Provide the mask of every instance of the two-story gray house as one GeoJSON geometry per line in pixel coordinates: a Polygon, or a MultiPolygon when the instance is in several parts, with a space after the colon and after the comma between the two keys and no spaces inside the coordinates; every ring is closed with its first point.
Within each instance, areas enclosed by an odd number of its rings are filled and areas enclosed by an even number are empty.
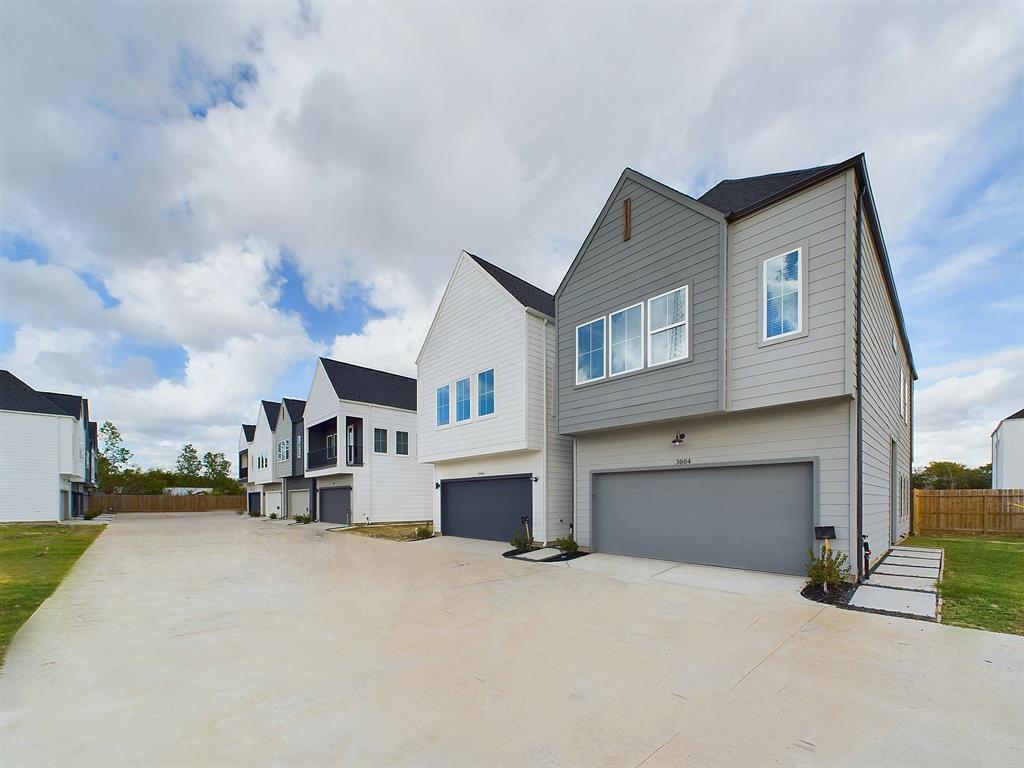
{"type": "Polygon", "coordinates": [[[818,526],[834,527],[832,547],[848,554],[855,573],[863,570],[862,539],[869,544],[872,562],[908,532],[910,499],[913,359],[862,154],[835,165],[721,182],[696,200],[630,169],[624,170],[556,293],[558,337],[557,414],[559,433],[574,437],[574,536],[593,551],[801,575],[818,526]]]}

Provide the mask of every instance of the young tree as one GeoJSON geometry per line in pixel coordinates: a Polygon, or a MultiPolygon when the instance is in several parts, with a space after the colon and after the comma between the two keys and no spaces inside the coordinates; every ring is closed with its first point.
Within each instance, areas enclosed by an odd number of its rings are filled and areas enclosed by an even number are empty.
{"type": "Polygon", "coordinates": [[[208,451],[204,455],[202,460],[204,476],[211,479],[219,479],[228,477],[231,470],[231,464],[222,452],[213,453],[208,451]]]}
{"type": "Polygon", "coordinates": [[[108,420],[103,423],[99,430],[101,441],[99,452],[107,461],[109,470],[114,473],[123,472],[132,458],[132,452],[124,445],[122,435],[114,424],[108,420]]]}
{"type": "Polygon", "coordinates": [[[177,459],[175,469],[177,474],[189,477],[199,477],[202,472],[202,467],[197,450],[191,443],[184,445],[177,459]]]}

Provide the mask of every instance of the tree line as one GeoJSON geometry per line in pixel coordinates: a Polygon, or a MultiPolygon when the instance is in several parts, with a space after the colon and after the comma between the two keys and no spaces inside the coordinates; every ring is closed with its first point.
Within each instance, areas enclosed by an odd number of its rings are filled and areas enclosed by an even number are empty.
{"type": "Polygon", "coordinates": [[[193,487],[212,488],[213,495],[239,495],[244,493],[244,488],[231,474],[231,463],[222,452],[205,452],[201,458],[193,444],[189,443],[183,446],[172,470],[156,469],[143,470],[132,462],[133,454],[127,447],[119,430],[111,421],[105,421],[99,429],[100,440],[97,472],[99,489],[103,493],[161,495],[169,487],[193,487]]]}
{"type": "Polygon", "coordinates": [[[914,470],[912,480],[913,488],[933,490],[968,489],[987,489],[992,487],[992,467],[991,463],[972,468],[968,467],[964,464],[950,461],[932,461],[925,467],[914,470]]]}

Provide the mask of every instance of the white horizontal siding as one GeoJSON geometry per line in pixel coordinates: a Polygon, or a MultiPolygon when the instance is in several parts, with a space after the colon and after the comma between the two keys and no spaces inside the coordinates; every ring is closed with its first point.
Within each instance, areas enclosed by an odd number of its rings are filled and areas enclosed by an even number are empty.
{"type": "Polygon", "coordinates": [[[249,480],[258,485],[272,482],[276,480],[277,476],[275,471],[274,434],[271,428],[264,409],[261,404],[259,411],[250,455],[249,468],[249,480]],[[257,458],[261,456],[266,457],[267,467],[258,468],[257,458]]]}
{"type": "Polygon", "coordinates": [[[353,506],[353,522],[379,523],[384,522],[425,521],[431,519],[432,467],[417,461],[416,412],[377,406],[367,406],[367,419],[364,424],[364,470],[355,477],[357,484],[369,483],[369,494],[360,499],[362,506],[353,506]],[[387,430],[387,453],[374,453],[374,432],[376,428],[387,430]],[[409,455],[397,455],[396,450],[396,431],[409,432],[409,455]]]}
{"type": "Polygon", "coordinates": [[[60,467],[61,441],[71,442],[71,428],[75,422],[71,417],[4,411],[0,411],[0,471],[0,522],[60,520],[60,467]]]}

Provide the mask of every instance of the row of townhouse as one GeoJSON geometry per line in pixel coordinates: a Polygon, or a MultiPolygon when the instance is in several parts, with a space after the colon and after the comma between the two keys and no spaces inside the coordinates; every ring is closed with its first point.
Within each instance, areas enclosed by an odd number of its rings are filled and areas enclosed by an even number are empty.
{"type": "Polygon", "coordinates": [[[863,155],[832,165],[721,182],[696,199],[629,169],[624,170],[554,296],[466,251],[460,255],[418,357],[417,380],[320,359],[300,430],[282,426],[278,404],[265,402],[257,424],[243,432],[240,463],[248,462],[249,481],[265,489],[251,502],[288,511],[292,503],[279,494],[292,476],[306,483],[301,501],[317,519],[356,522],[430,519],[442,534],[506,541],[524,522],[541,543],[570,535],[591,551],[786,573],[802,573],[809,549],[824,535],[861,572],[909,530],[914,364],[863,155]],[[306,459],[282,476],[274,460],[300,449],[306,459]]]}
{"type": "Polygon", "coordinates": [[[80,395],[37,391],[7,370],[0,370],[0,515],[0,522],[65,520],[82,515],[89,509],[89,492],[97,486],[97,423],[89,420],[89,401],[80,395]]]}

